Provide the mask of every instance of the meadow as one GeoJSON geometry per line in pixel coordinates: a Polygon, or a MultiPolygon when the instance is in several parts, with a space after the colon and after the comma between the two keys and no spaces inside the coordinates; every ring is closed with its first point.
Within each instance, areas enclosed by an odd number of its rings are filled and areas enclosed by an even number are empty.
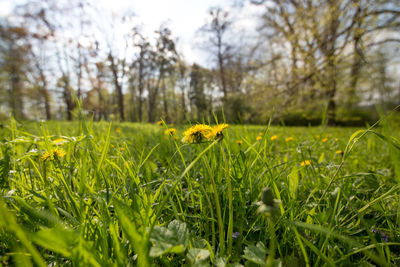
{"type": "Polygon", "coordinates": [[[33,122],[21,124],[12,119],[0,129],[1,150],[0,173],[0,262],[5,266],[290,266],[387,266],[400,265],[400,137],[399,126],[386,120],[371,128],[255,126],[231,125],[212,140],[200,139],[198,143],[182,143],[183,132],[191,126],[175,126],[176,132],[165,132],[174,125],[96,122],[82,118],[75,122],[33,122]]]}

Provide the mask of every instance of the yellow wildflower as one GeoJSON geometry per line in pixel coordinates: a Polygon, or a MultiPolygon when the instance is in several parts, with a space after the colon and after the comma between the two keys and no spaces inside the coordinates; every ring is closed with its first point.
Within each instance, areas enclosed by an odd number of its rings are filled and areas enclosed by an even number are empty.
{"type": "Polygon", "coordinates": [[[58,148],[54,150],[49,153],[48,151],[44,152],[44,153],[41,157],[42,160],[45,161],[52,157],[50,156],[61,158],[65,156],[66,154],[66,152],[62,149],[58,149],[58,148]]]}
{"type": "Polygon", "coordinates": [[[174,128],[170,128],[166,130],[165,133],[166,135],[171,136],[172,136],[176,134],[176,129],[174,128]]]}
{"type": "Polygon", "coordinates": [[[292,141],[295,139],[292,137],[287,137],[285,140],[287,142],[292,141]]]}
{"type": "Polygon", "coordinates": [[[223,133],[222,133],[225,129],[229,127],[229,125],[224,123],[223,124],[219,124],[213,127],[209,133],[206,137],[208,139],[215,138],[219,138],[223,137],[223,133]]]}
{"type": "Polygon", "coordinates": [[[125,151],[125,147],[122,147],[121,146],[120,151],[125,151]]]}
{"type": "Polygon", "coordinates": [[[325,138],[320,141],[322,142],[327,142],[328,140],[328,138],[325,138]]]}
{"type": "Polygon", "coordinates": [[[277,139],[279,137],[277,135],[273,135],[272,137],[271,135],[271,141],[273,141],[277,139]]]}
{"type": "Polygon", "coordinates": [[[242,145],[243,143],[243,141],[242,140],[238,140],[235,142],[239,145],[242,145]]]}
{"type": "Polygon", "coordinates": [[[335,142],[336,142],[340,139],[337,138],[335,138],[335,142]]]}
{"type": "Polygon", "coordinates": [[[203,124],[198,124],[196,125],[191,127],[184,132],[182,142],[189,143],[200,143],[204,137],[205,138],[207,139],[207,136],[209,136],[212,129],[210,126],[203,124]]]}
{"type": "Polygon", "coordinates": [[[64,150],[60,149],[56,149],[53,153],[53,155],[58,157],[61,158],[65,156],[67,154],[64,150]]]}
{"type": "Polygon", "coordinates": [[[311,161],[310,160],[306,160],[301,162],[301,166],[311,165],[311,161]]]}
{"type": "Polygon", "coordinates": [[[45,161],[50,158],[50,154],[46,151],[41,157],[42,160],[45,161]]]}
{"type": "Polygon", "coordinates": [[[338,150],[337,149],[336,154],[343,154],[343,151],[342,150],[338,150]]]}
{"type": "Polygon", "coordinates": [[[260,135],[256,137],[257,142],[258,141],[262,139],[262,136],[260,135]]]}
{"type": "Polygon", "coordinates": [[[52,141],[52,142],[57,145],[61,145],[66,142],[66,140],[62,138],[59,138],[52,141]]]}
{"type": "Polygon", "coordinates": [[[158,125],[162,126],[163,125],[163,121],[161,120],[157,122],[157,126],[158,125]]]}
{"type": "Polygon", "coordinates": [[[117,128],[116,131],[117,134],[121,133],[121,129],[119,128],[117,128]]]}
{"type": "Polygon", "coordinates": [[[316,138],[317,140],[320,139],[320,135],[316,135],[316,138]]]}

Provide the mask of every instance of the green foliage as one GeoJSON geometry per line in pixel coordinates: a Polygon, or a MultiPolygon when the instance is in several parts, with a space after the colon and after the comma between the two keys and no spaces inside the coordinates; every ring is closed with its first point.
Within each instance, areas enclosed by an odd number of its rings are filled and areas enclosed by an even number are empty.
{"type": "Polygon", "coordinates": [[[161,256],[167,253],[174,253],[179,254],[184,252],[188,245],[189,240],[188,237],[188,230],[185,223],[180,222],[176,220],[169,223],[168,228],[166,228],[159,226],[154,227],[150,241],[154,243],[150,250],[149,255],[152,257],[156,257],[161,256]]]}
{"type": "Polygon", "coordinates": [[[3,129],[0,135],[3,146],[1,151],[2,181],[0,205],[0,260],[9,265],[26,265],[155,266],[271,266],[368,265],[395,265],[399,263],[400,232],[398,167],[400,150],[398,125],[387,121],[383,127],[360,128],[231,126],[225,131],[223,140],[188,145],[180,142],[184,128],[177,127],[176,137],[164,134],[167,126],[128,123],[114,124],[84,120],[80,113],[81,122],[59,122],[17,124],[14,120],[3,129]],[[52,151],[65,151],[65,155],[59,156],[52,151]],[[54,157],[43,157],[50,151],[54,157]]]}

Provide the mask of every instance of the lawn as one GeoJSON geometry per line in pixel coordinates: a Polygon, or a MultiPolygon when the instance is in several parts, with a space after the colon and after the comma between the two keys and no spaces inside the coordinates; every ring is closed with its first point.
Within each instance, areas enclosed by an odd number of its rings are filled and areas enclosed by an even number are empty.
{"type": "Polygon", "coordinates": [[[75,122],[33,122],[21,124],[11,120],[0,131],[1,148],[0,177],[1,194],[0,205],[0,260],[4,266],[49,266],[62,265],[85,266],[280,266],[341,266],[400,265],[400,127],[385,121],[369,130],[365,128],[297,127],[231,125],[215,138],[191,144],[181,142],[184,132],[189,126],[176,126],[176,134],[168,135],[165,131],[174,125],[95,122],[82,119],[75,122]]]}

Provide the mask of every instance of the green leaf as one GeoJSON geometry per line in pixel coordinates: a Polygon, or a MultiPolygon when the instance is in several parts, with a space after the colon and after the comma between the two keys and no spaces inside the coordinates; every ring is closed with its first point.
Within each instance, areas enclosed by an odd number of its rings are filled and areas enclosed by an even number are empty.
{"type": "Polygon", "coordinates": [[[251,245],[245,248],[243,258],[244,258],[251,262],[258,264],[262,266],[265,266],[266,256],[268,252],[267,248],[265,246],[262,242],[259,242],[255,245],[257,246],[251,245]]]}
{"type": "Polygon", "coordinates": [[[325,157],[325,156],[324,152],[322,152],[318,160],[318,163],[322,163],[325,157]]]}
{"type": "Polygon", "coordinates": [[[190,249],[187,255],[187,258],[191,266],[210,266],[209,262],[207,261],[208,257],[209,259],[210,253],[208,250],[197,248],[193,248],[191,249],[190,249]]]}
{"type": "Polygon", "coordinates": [[[114,201],[117,218],[133,249],[138,256],[138,266],[150,266],[149,260],[147,254],[148,248],[145,235],[140,232],[136,226],[135,222],[131,221],[125,211],[125,206],[119,202],[115,200],[114,201]]]}
{"type": "Polygon", "coordinates": [[[289,191],[292,198],[295,199],[296,197],[296,191],[299,181],[299,177],[298,172],[296,167],[294,167],[291,172],[288,176],[289,187],[289,191]]]}
{"type": "Polygon", "coordinates": [[[71,231],[64,229],[60,227],[56,227],[51,229],[45,229],[37,232],[31,235],[32,240],[37,244],[45,248],[58,253],[66,257],[71,257],[71,247],[74,247],[74,245],[78,239],[77,234],[71,231]]]}
{"type": "Polygon", "coordinates": [[[174,253],[178,254],[184,252],[188,245],[188,241],[189,235],[187,227],[185,223],[174,220],[169,224],[167,228],[159,226],[155,226],[151,235],[150,241],[154,243],[150,250],[150,257],[157,257],[167,253],[174,253]]]}
{"type": "Polygon", "coordinates": [[[0,188],[8,188],[9,186],[8,178],[10,169],[10,157],[8,153],[8,148],[5,153],[5,157],[0,160],[0,188]]]}

